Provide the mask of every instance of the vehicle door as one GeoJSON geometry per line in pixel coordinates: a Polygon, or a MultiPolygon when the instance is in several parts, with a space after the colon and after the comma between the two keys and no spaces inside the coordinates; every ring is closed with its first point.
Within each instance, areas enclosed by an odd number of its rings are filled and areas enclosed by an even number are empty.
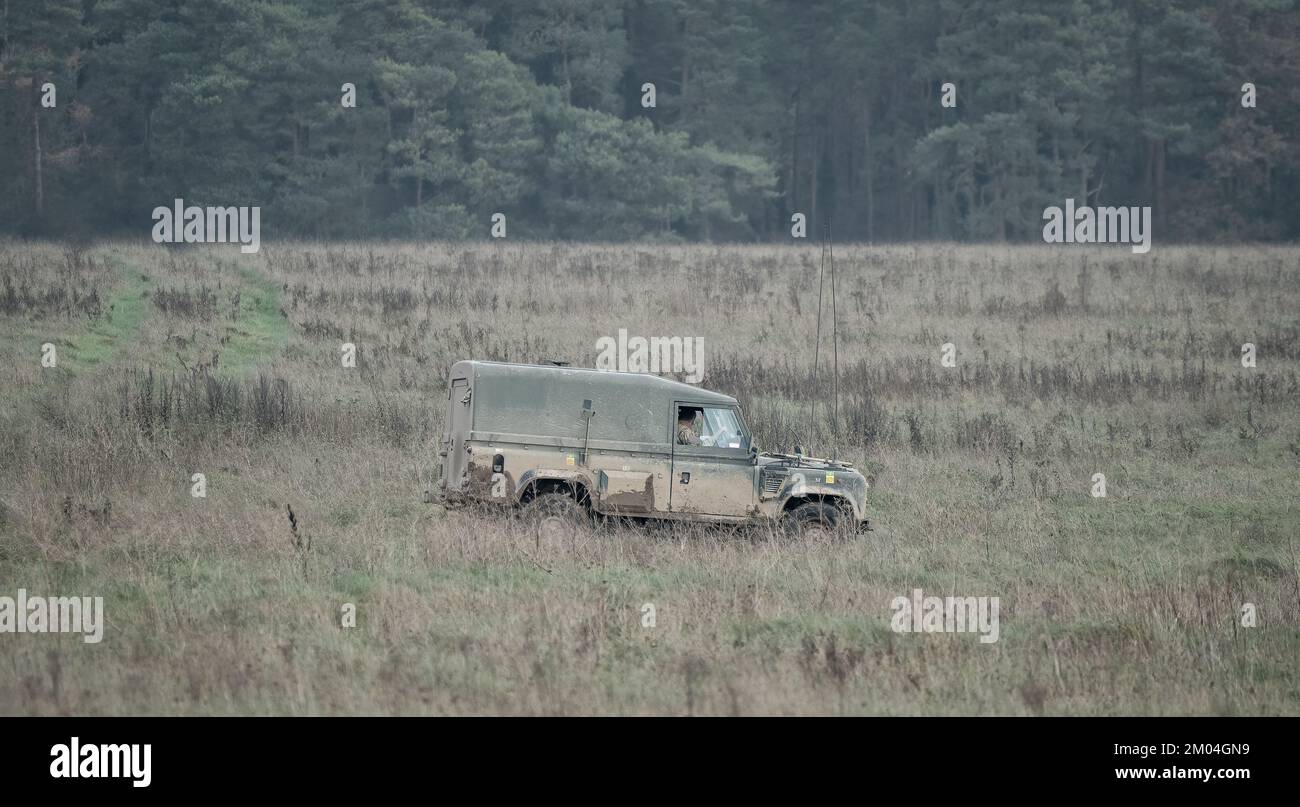
{"type": "Polygon", "coordinates": [[[734,407],[692,403],[678,400],[674,403],[672,443],[673,447],[670,504],[672,513],[735,517],[748,515],[754,506],[756,468],[750,451],[751,441],[738,409],[734,407]],[[680,432],[679,423],[682,413],[693,412],[692,426],[684,436],[680,432]]]}

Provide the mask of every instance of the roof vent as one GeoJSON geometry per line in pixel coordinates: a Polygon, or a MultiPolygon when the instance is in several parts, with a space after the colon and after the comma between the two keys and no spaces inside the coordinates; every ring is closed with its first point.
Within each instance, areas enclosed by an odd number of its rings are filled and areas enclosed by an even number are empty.
{"type": "Polygon", "coordinates": [[[568,361],[552,359],[545,360],[547,364],[559,367],[565,367],[570,366],[570,362],[568,361]]]}

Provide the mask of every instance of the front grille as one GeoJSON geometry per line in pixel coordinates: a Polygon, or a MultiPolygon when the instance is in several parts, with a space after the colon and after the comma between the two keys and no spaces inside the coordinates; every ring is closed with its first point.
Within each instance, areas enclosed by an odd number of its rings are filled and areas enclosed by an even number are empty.
{"type": "Polygon", "coordinates": [[[773,496],[778,494],[785,480],[786,476],[785,471],[764,471],[762,477],[762,491],[764,495],[769,495],[773,496]]]}

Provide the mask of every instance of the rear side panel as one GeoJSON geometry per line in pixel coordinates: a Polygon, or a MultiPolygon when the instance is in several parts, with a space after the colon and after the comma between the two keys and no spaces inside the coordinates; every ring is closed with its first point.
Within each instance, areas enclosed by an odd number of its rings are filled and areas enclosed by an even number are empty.
{"type": "MultiPolygon", "coordinates": [[[[686,508],[676,515],[671,507],[673,394],[686,392],[705,403],[734,406],[734,399],[647,375],[564,368],[465,361],[454,363],[449,374],[443,464],[444,487],[450,497],[496,504],[516,504],[547,480],[578,489],[596,512],[631,516],[707,518],[704,513],[686,508]]],[[[722,520],[742,520],[752,503],[752,469],[747,458],[742,471],[750,475],[750,488],[727,504],[722,520]]],[[[698,470],[703,488],[717,483],[716,465],[698,470]]]]}
{"type": "Polygon", "coordinates": [[[453,366],[449,381],[446,416],[447,431],[444,435],[443,449],[446,453],[443,459],[443,487],[448,492],[460,491],[466,478],[468,459],[466,442],[473,425],[473,368],[461,362],[453,366]]]}
{"type": "Polygon", "coordinates": [[[656,512],[655,475],[651,470],[625,471],[621,470],[600,470],[596,472],[597,484],[597,502],[603,512],[614,514],[626,514],[649,515],[656,512]]]}

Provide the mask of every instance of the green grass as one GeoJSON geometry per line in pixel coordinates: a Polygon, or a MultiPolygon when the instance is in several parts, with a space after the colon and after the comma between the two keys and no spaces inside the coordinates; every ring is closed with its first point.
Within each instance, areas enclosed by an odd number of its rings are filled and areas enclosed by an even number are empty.
{"type": "Polygon", "coordinates": [[[239,319],[226,327],[230,339],[222,351],[222,371],[236,375],[245,375],[273,361],[289,343],[292,329],[281,311],[279,286],[272,280],[247,267],[240,267],[239,276],[242,281],[239,319]]]}
{"type": "Polygon", "coordinates": [[[137,335],[151,305],[148,298],[154,286],[152,278],[125,262],[110,257],[109,262],[115,265],[120,278],[119,285],[109,299],[104,314],[81,332],[69,336],[61,353],[66,362],[65,367],[73,373],[87,372],[123,356],[137,335]]]}

